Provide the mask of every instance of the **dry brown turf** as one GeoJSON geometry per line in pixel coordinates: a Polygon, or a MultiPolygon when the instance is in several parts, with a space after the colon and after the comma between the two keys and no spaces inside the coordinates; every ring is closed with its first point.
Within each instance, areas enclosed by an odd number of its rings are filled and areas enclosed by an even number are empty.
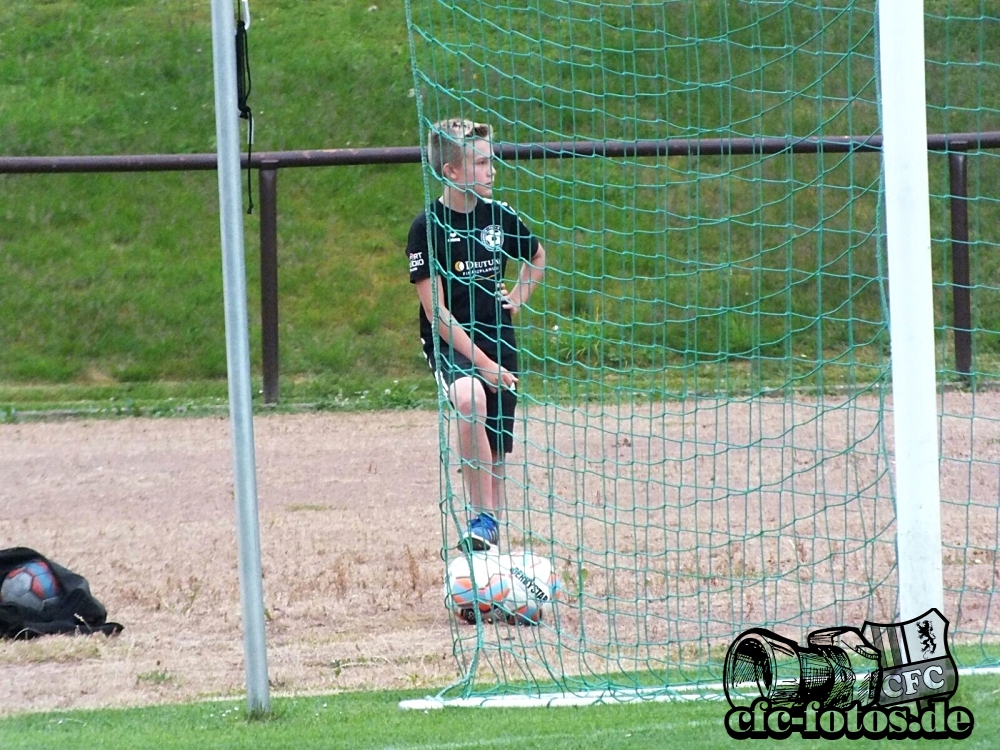
{"type": "MultiPolygon", "coordinates": [[[[533,467],[512,477],[513,495],[528,497],[511,504],[510,520],[533,531],[511,541],[528,546],[543,535],[558,542],[546,548],[569,576],[584,563],[594,572],[581,608],[566,606],[559,622],[571,655],[583,622],[603,657],[564,664],[568,671],[623,667],[666,659],[674,642],[709,648],[736,611],[741,622],[771,619],[799,627],[841,617],[884,616],[895,591],[851,603],[856,593],[827,583],[860,563],[868,580],[891,576],[891,539],[870,507],[817,520],[816,498],[887,493],[873,436],[854,447],[855,458],[828,458],[822,472],[811,464],[815,444],[835,452],[845,448],[822,433],[864,435],[875,413],[838,409],[837,402],[797,407],[761,400],[752,404],[674,404],[667,413],[533,412],[527,426],[528,446],[513,455],[533,467]],[[730,530],[743,532],[756,526],[782,532],[780,543],[717,544],[730,530]],[[615,634],[597,613],[602,602],[625,601],[615,634]],[[758,576],[768,566],[785,584],[772,591],[737,582],[758,576]],[[758,486],[771,467],[796,473],[795,482],[777,487],[758,486]],[[854,559],[844,545],[814,542],[819,534],[863,540],[854,559]],[[635,640],[631,628],[656,647],[635,653],[614,645],[635,640]],[[822,601],[802,602],[788,587],[797,581],[822,601]],[[657,582],[642,572],[658,566],[676,573],[657,582]],[[793,423],[805,452],[788,449],[793,423]],[[790,613],[805,606],[820,614],[805,621],[790,613]],[[724,424],[726,451],[709,449],[718,443],[724,424]],[[613,520],[623,533],[607,538],[613,520]],[[654,549],[677,551],[652,559],[654,549]],[[882,540],[864,545],[866,532],[882,540]]],[[[135,705],[243,694],[244,681],[229,422],[222,417],[30,423],[0,426],[0,547],[29,546],[87,577],[112,619],[126,625],[120,637],[54,637],[0,644],[0,712],[135,705]]],[[[255,418],[255,429],[270,680],[275,693],[442,686],[459,676],[449,618],[443,607],[437,415],[417,412],[269,415],[255,418]]],[[[945,537],[973,552],[945,555],[946,582],[972,592],[962,601],[963,628],[997,631],[997,511],[1000,429],[996,421],[945,421],[944,455],[976,458],[943,464],[944,495],[960,483],[973,490],[974,509],[945,506],[945,537]]],[[[1000,415],[1000,399],[978,396],[976,411],[1000,415]]],[[[552,630],[518,634],[551,647],[552,630]]],[[[972,407],[958,395],[950,403],[955,414],[972,407]]]]}

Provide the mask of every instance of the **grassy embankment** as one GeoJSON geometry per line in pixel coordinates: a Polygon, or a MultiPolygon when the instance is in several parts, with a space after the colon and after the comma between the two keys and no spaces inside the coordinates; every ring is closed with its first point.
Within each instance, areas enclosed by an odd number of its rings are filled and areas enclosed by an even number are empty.
{"type": "MultiPolygon", "coordinates": [[[[537,395],[588,390],[603,398],[594,368],[604,368],[602,381],[654,392],[863,381],[886,353],[873,240],[876,157],[666,158],[622,166],[593,160],[501,167],[500,193],[523,211],[550,248],[549,284],[522,321],[528,368],[547,377],[527,381],[537,395]]],[[[216,177],[214,172],[107,175],[1,176],[4,218],[0,225],[0,406],[9,417],[17,410],[62,407],[120,413],[216,408],[226,400],[216,177]]],[[[688,44],[676,36],[662,56],[642,51],[642,41],[608,29],[598,38],[588,17],[539,17],[554,40],[573,32],[576,45],[630,48],[647,79],[612,75],[599,84],[589,63],[626,64],[577,47],[572,64],[531,69],[536,63],[498,48],[472,49],[463,69],[440,62],[439,77],[449,87],[475,74],[466,98],[481,102],[488,86],[514,98],[496,100],[501,137],[647,137],[667,120],[671,135],[830,134],[870,129],[874,112],[870,37],[841,19],[814,35],[815,13],[754,20],[745,4],[732,4],[730,16],[702,16],[702,35],[729,27],[731,44],[688,44]],[[526,80],[546,78],[549,87],[517,89],[505,78],[487,79],[486,64],[506,62],[526,80]],[[850,66],[816,51],[856,40],[850,66]],[[804,47],[788,57],[776,45],[788,33],[804,47]],[[602,85],[629,96],[587,96],[602,85]],[[818,104],[820,92],[854,101],[818,104]],[[643,125],[627,128],[630,101],[643,125]],[[666,76],[668,96],[650,96],[666,76]],[[798,91],[796,98],[748,91],[798,91]],[[547,131],[533,131],[545,115],[547,131]]],[[[283,400],[330,408],[403,407],[434,401],[414,333],[415,299],[405,277],[403,250],[408,224],[423,202],[423,179],[416,165],[286,170],[279,174],[281,356],[283,400]]],[[[38,4],[17,0],[0,8],[0,149],[4,155],[210,152],[214,147],[210,22],[205,4],[189,2],[136,5],[108,0],[38,4]]],[[[254,11],[251,43],[258,150],[414,144],[417,130],[403,6],[340,1],[308,8],[277,1],[254,11]]],[[[934,63],[988,57],[997,24],[963,22],[952,4],[947,21],[928,15],[930,130],[996,129],[996,111],[985,106],[1000,83],[983,68],[934,63]]],[[[978,367],[994,371],[1000,299],[985,285],[976,292],[975,318],[978,367]]],[[[985,197],[973,205],[974,284],[992,284],[997,264],[988,256],[996,207],[985,197]]],[[[252,349],[259,374],[257,214],[246,218],[252,349]]],[[[933,201],[936,279],[949,277],[947,202],[933,201]]],[[[973,156],[971,192],[986,196],[997,175],[991,156],[973,156]]],[[[640,27],[674,29],[680,18],[645,8],[626,20],[640,27]]],[[[932,190],[947,193],[945,159],[933,156],[932,190]]],[[[938,288],[938,323],[950,319],[948,295],[938,288]]],[[[942,334],[942,366],[948,367],[951,343],[942,334]]]]}

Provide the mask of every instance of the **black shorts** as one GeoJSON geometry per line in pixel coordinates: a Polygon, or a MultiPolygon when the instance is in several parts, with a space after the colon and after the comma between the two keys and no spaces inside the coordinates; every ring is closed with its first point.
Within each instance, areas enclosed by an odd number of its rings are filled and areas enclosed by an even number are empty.
{"type": "MultiPolygon", "coordinates": [[[[463,377],[474,377],[483,382],[487,410],[485,423],[487,436],[491,450],[498,455],[510,453],[513,449],[513,437],[514,417],[517,401],[516,393],[508,389],[498,389],[495,393],[476,373],[475,368],[469,359],[447,347],[443,347],[440,351],[436,367],[433,354],[425,351],[425,356],[440,386],[444,389],[446,398],[448,389],[454,382],[463,377]]],[[[518,371],[516,355],[508,358],[500,364],[506,369],[516,375],[518,371]]]]}

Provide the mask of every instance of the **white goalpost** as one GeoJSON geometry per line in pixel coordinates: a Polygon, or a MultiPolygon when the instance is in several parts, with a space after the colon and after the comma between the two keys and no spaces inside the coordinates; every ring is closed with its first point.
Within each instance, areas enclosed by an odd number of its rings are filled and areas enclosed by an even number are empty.
{"type": "Polygon", "coordinates": [[[944,609],[941,553],[940,497],[932,275],[924,59],[923,0],[896,0],[878,3],[878,28],[892,33],[879,33],[879,56],[889,289],[891,358],[895,452],[895,484],[899,591],[898,614],[903,621],[917,616],[931,608],[944,609]]]}

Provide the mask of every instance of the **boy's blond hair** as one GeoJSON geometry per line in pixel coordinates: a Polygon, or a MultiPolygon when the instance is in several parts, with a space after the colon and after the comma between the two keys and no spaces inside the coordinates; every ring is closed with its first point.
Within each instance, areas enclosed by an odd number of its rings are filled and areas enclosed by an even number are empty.
{"type": "Polygon", "coordinates": [[[493,134],[492,127],[488,124],[478,123],[465,119],[446,119],[433,124],[428,136],[427,153],[428,162],[434,174],[439,178],[443,178],[443,165],[450,163],[455,163],[464,157],[466,144],[478,139],[492,140],[493,134]]]}

